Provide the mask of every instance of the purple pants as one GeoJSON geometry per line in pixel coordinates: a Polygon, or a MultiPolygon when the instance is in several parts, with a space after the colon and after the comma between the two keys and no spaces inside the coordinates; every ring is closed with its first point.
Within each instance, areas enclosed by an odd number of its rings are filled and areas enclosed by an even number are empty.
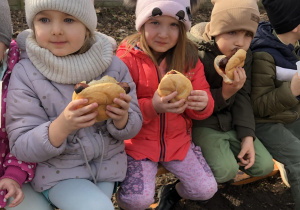
{"type": "MultiPolygon", "coordinates": [[[[192,143],[184,160],[182,161],[176,160],[168,162],[160,162],[163,166],[177,177],[180,181],[176,187],[178,194],[183,198],[193,200],[208,200],[217,192],[217,184],[212,172],[202,154],[200,147],[196,146],[192,143]]],[[[158,163],[147,160],[136,160],[129,156],[128,157],[128,167],[126,176],[119,189],[116,195],[118,204],[122,209],[135,210],[146,209],[154,202],[155,188],[155,181],[158,163]]]]}

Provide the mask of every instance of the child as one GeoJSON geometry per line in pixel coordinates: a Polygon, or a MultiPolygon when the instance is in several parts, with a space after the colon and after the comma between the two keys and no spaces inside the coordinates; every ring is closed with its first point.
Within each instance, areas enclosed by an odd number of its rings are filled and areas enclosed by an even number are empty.
{"type": "Polygon", "coordinates": [[[283,164],[286,171],[286,175],[280,171],[284,182],[291,186],[291,190],[295,203],[295,209],[300,209],[300,130],[299,132],[300,122],[299,118],[300,110],[300,77],[296,70],[296,62],[300,62],[300,48],[299,44],[300,36],[300,0],[294,0],[282,1],[278,0],[263,0],[262,2],[269,18],[269,22],[261,22],[258,27],[257,33],[252,41],[251,48],[253,52],[252,85],[252,91],[251,96],[256,122],[256,134],[272,155],[276,160],[283,164]]]}
{"type": "MultiPolygon", "coordinates": [[[[142,119],[135,91],[135,85],[125,64],[113,54],[113,48],[106,35],[96,32],[97,18],[92,0],[49,0],[43,1],[25,0],[25,8],[27,23],[32,30],[26,40],[26,52],[22,54],[22,59],[14,68],[8,90],[6,124],[12,153],[21,160],[38,163],[32,185],[35,190],[42,193],[47,199],[59,209],[68,210],[85,210],[114,209],[111,199],[115,182],[122,181],[126,176],[127,162],[123,140],[134,137],[141,129],[142,119]],[[71,101],[75,85],[80,82],[100,79],[105,75],[110,75],[120,82],[126,82],[130,87],[130,94],[122,94],[113,100],[120,108],[113,107],[108,105],[106,113],[112,118],[105,121],[95,123],[95,118],[98,112],[93,110],[99,106],[95,103],[78,108],[79,105],[87,104],[87,99],[82,99],[71,101]]],[[[21,47],[25,43],[20,43],[21,47]]]]}
{"type": "Polygon", "coordinates": [[[18,161],[9,151],[9,144],[5,127],[5,119],[6,107],[5,105],[7,92],[7,88],[13,66],[19,61],[19,55],[18,46],[14,40],[10,41],[12,37],[12,32],[10,10],[7,0],[5,0],[0,2],[0,46],[0,61],[1,81],[0,86],[1,96],[1,102],[0,111],[1,115],[0,124],[0,155],[0,208],[5,208],[8,210],[12,209],[19,210],[49,210],[53,209],[47,202],[43,196],[35,192],[27,182],[30,182],[34,176],[35,164],[18,161]]]}
{"type": "Polygon", "coordinates": [[[121,184],[116,196],[118,204],[122,209],[145,209],[154,201],[155,187],[155,179],[158,162],[177,177],[180,181],[163,187],[160,192],[160,200],[157,209],[169,210],[182,198],[196,200],[209,200],[217,190],[217,185],[212,173],[202,155],[200,147],[195,147],[191,140],[191,123],[190,118],[201,120],[210,116],[213,110],[214,103],[205,78],[202,64],[197,56],[197,50],[193,43],[186,39],[186,31],[191,27],[190,14],[190,4],[188,0],[138,0],[136,7],[136,28],[139,33],[127,37],[118,48],[117,54],[127,65],[137,87],[137,95],[143,116],[143,127],[137,136],[124,142],[128,156],[128,169],[125,180],[121,184]],[[173,103],[169,101],[177,95],[176,91],[165,97],[160,97],[157,92],[158,85],[162,77],[173,68],[183,73],[191,80],[194,89],[186,101],[183,99],[173,103]]]}
{"type": "Polygon", "coordinates": [[[204,65],[205,75],[210,86],[213,97],[215,101],[215,106],[213,114],[207,119],[193,122],[193,130],[192,138],[194,143],[201,147],[204,156],[212,170],[218,183],[223,183],[233,179],[236,175],[239,169],[243,170],[251,176],[261,176],[266,175],[272,171],[274,164],[271,156],[261,143],[255,136],[255,123],[250,100],[251,82],[251,69],[252,55],[249,47],[257,28],[259,20],[259,12],[256,0],[212,0],[214,6],[211,15],[211,20],[206,26],[202,36],[204,40],[195,38],[190,34],[190,38],[198,44],[198,51],[200,59],[204,65]],[[236,68],[234,75],[234,80],[232,84],[226,84],[214,68],[214,58],[219,55],[223,54],[230,58],[238,49],[245,49],[247,52],[244,68],[236,68]]]}

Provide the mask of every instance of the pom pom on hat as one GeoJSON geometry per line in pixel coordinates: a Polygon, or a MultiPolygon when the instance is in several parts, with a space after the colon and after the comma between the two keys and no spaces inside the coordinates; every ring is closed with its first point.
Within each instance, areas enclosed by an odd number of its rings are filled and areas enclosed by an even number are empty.
{"type": "Polygon", "coordinates": [[[291,31],[295,28],[300,24],[300,0],[262,0],[262,4],[263,4],[268,16],[270,22],[277,34],[282,34],[291,31]]]}
{"type": "Polygon", "coordinates": [[[97,24],[97,18],[96,13],[94,7],[93,0],[25,0],[25,10],[27,23],[29,27],[29,28],[33,29],[33,20],[36,14],[44,10],[54,10],[69,14],[73,16],[82,22],[90,31],[90,32],[94,32],[96,30],[97,24]]]}

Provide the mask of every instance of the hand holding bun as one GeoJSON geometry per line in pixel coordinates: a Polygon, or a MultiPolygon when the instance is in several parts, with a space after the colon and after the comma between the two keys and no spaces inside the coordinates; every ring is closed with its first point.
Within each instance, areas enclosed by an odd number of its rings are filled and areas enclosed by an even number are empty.
{"type": "Polygon", "coordinates": [[[232,84],[234,77],[234,70],[236,70],[236,67],[243,67],[246,57],[246,51],[242,49],[239,49],[233,56],[229,58],[224,55],[220,55],[215,58],[214,61],[214,66],[219,75],[220,75],[223,77],[223,81],[228,84],[232,84]]]}
{"type": "MultiPolygon", "coordinates": [[[[97,122],[106,120],[109,118],[106,112],[106,106],[111,105],[115,107],[120,107],[112,101],[114,100],[112,99],[120,97],[120,93],[127,93],[131,90],[128,84],[123,82],[119,83],[112,77],[108,76],[104,76],[99,80],[94,80],[87,84],[85,81],[77,84],[74,89],[72,100],[83,99],[88,99],[88,104],[86,105],[96,102],[98,105],[98,114],[96,117],[97,122]]],[[[81,106],[77,108],[84,107],[81,106]]]]}
{"type": "Polygon", "coordinates": [[[170,94],[175,91],[179,92],[178,93],[170,102],[174,102],[178,101],[182,99],[186,99],[187,101],[187,97],[191,94],[190,93],[193,89],[192,85],[190,80],[181,73],[175,70],[171,70],[162,78],[160,83],[158,87],[158,93],[161,97],[166,96],[170,94]]]}

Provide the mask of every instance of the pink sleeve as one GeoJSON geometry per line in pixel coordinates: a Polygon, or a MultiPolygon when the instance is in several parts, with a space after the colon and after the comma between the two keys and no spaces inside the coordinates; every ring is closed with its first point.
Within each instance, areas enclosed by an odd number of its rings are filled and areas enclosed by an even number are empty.
{"type": "MultiPolygon", "coordinates": [[[[21,187],[23,183],[29,182],[33,179],[34,175],[34,170],[36,166],[35,164],[22,162],[17,160],[9,151],[9,143],[7,135],[5,128],[5,121],[6,105],[5,101],[7,94],[7,89],[9,82],[11,72],[14,66],[19,60],[19,51],[16,42],[12,40],[9,51],[8,56],[8,67],[3,78],[2,89],[2,93],[1,104],[2,102],[1,110],[1,114],[0,118],[1,122],[0,136],[1,140],[0,145],[0,176],[1,176],[0,180],[5,178],[9,178],[16,181],[21,187]]],[[[3,197],[6,195],[6,191],[0,189],[0,208],[6,207],[6,201],[3,197]]]]}
{"type": "Polygon", "coordinates": [[[34,172],[36,165],[35,163],[29,163],[17,160],[16,157],[10,153],[8,154],[7,154],[5,159],[3,165],[5,171],[3,176],[0,178],[7,177],[5,178],[10,178],[18,182],[21,187],[23,183],[31,182],[34,176],[34,172]]]}

